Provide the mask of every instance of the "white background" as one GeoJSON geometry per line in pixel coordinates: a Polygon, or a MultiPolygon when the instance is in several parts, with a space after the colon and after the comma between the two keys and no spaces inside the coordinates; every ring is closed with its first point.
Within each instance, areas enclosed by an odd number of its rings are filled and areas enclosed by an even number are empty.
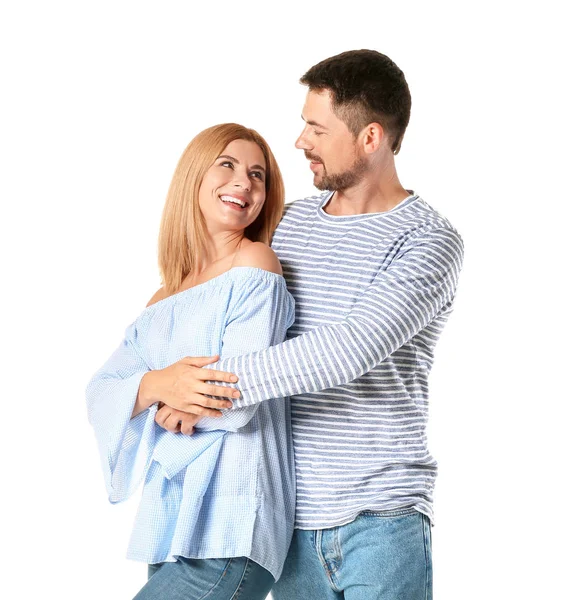
{"type": "Polygon", "coordinates": [[[302,153],[294,149],[305,91],[297,80],[313,64],[340,51],[366,47],[389,54],[405,72],[413,97],[412,119],[397,163],[403,185],[416,191],[454,223],[466,241],[466,257],[455,312],[439,344],[431,385],[430,447],[440,464],[433,535],[435,600],[555,598],[562,594],[563,526],[561,483],[563,471],[563,298],[557,287],[563,279],[562,224],[563,102],[558,83],[563,77],[562,33],[553,2],[496,2],[301,2],[296,4],[257,2],[4,2],[0,11],[1,108],[0,115],[0,237],[2,266],[1,357],[3,403],[1,529],[2,598],[126,599],[133,596],[145,580],[145,567],[124,558],[137,500],[115,507],[107,502],[93,434],[86,420],[83,387],[120,340],[123,332],[159,285],[156,261],[156,239],[161,211],[174,166],[187,143],[201,128],[233,120],[257,129],[268,139],[281,165],[290,200],[312,193],[311,174],[302,153]]]}

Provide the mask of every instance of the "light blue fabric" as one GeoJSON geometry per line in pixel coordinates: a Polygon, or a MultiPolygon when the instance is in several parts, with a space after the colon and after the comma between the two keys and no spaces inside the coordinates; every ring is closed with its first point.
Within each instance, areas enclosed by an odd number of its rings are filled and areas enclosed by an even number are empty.
{"type": "Polygon", "coordinates": [[[393,511],[379,512],[366,511],[358,515],[355,520],[345,525],[327,529],[313,530],[296,529],[281,577],[271,592],[273,600],[432,600],[432,570],[430,518],[412,508],[393,511]]]}
{"type": "Polygon", "coordinates": [[[176,562],[149,566],[149,580],[133,600],[236,600],[265,600],[274,582],[272,574],[247,558],[213,559],[186,559],[182,557],[176,562]]]}
{"type": "Polygon", "coordinates": [[[116,503],[129,498],[144,480],[145,485],[128,552],[128,558],[149,563],[172,562],[179,556],[190,558],[227,558],[245,556],[258,563],[278,578],[290,543],[294,519],[295,485],[288,399],[265,402],[248,407],[226,410],[220,419],[204,418],[198,425],[200,431],[191,436],[167,432],[154,423],[155,405],[130,420],[141,378],[148,370],[161,369],[187,356],[208,356],[216,354],[227,357],[261,349],[283,341],[294,318],[294,303],[282,276],[257,268],[236,267],[212,280],[169,297],[146,308],[126,332],[124,341],[106,363],[94,376],[87,388],[88,415],[96,435],[110,501],[116,503]]]}

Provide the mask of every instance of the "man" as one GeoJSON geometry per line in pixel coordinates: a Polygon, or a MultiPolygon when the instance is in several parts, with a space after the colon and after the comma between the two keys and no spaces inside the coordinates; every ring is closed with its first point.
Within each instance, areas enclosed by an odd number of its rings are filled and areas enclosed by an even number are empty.
{"type": "Polygon", "coordinates": [[[417,195],[402,188],[396,171],[394,157],[399,151],[409,119],[411,98],[403,73],[388,57],[369,49],[342,53],[313,66],[300,81],[309,87],[302,115],[305,125],[295,145],[309,159],[315,186],[328,192],[290,204],[273,240],[289,289],[296,299],[296,320],[285,343],[257,353],[223,360],[213,366],[223,373],[200,368],[210,359],[185,359],[184,372],[174,371],[160,396],[166,405],[156,418],[163,426],[188,432],[198,419],[169,408],[174,405],[196,415],[209,414],[226,404],[205,394],[230,397],[235,408],[274,398],[292,396],[292,420],[297,482],[296,528],[283,574],[272,593],[275,600],[369,599],[390,600],[431,598],[430,526],[436,463],[427,450],[428,377],[437,340],[451,311],[463,255],[462,240],[452,226],[417,195]],[[205,381],[235,381],[230,372],[239,376],[236,394],[205,381]]]}

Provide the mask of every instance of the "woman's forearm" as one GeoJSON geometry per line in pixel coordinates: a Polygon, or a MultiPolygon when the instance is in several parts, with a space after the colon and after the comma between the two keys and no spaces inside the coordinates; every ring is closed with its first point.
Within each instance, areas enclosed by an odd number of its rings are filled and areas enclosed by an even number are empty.
{"type": "Polygon", "coordinates": [[[132,413],[131,418],[133,418],[140,413],[147,409],[158,400],[153,398],[153,391],[152,383],[156,373],[155,371],[148,371],[143,377],[140,383],[136,400],[132,413]]]}

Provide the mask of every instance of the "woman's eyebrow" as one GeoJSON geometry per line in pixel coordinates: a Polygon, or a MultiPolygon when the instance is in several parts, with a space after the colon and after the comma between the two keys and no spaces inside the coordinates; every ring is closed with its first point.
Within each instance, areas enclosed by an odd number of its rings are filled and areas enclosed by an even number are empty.
{"type": "MultiPolygon", "coordinates": [[[[235,158],[231,156],[227,155],[221,155],[215,160],[222,159],[228,159],[232,161],[237,164],[240,164],[238,160],[235,158]]],[[[259,169],[265,172],[266,172],[266,169],[262,166],[258,164],[252,166],[249,168],[255,169],[259,169]]]]}

